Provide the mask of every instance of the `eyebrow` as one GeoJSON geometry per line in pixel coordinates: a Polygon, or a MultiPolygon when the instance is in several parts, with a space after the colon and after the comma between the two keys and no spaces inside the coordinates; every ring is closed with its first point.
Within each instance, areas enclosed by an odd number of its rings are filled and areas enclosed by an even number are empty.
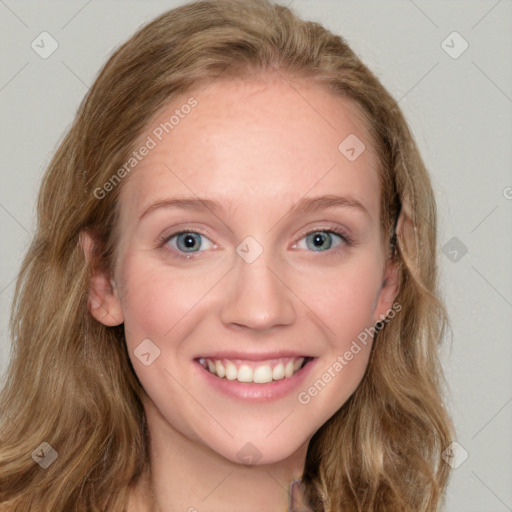
{"type": "MultiPolygon", "coordinates": [[[[351,208],[364,214],[371,218],[369,211],[360,201],[353,197],[348,197],[333,195],[323,195],[323,196],[303,198],[298,201],[290,210],[287,214],[301,214],[312,213],[324,209],[335,207],[340,207],[351,208]]],[[[150,213],[158,209],[164,208],[203,211],[209,210],[213,212],[217,212],[223,209],[221,203],[215,200],[195,198],[184,197],[161,200],[156,202],[145,208],[139,217],[139,221],[150,213]]]]}
{"type": "Polygon", "coordinates": [[[290,213],[308,213],[315,212],[319,210],[334,207],[347,207],[363,213],[369,217],[371,217],[370,213],[366,207],[360,201],[353,197],[340,196],[334,195],[326,195],[310,198],[304,198],[299,201],[291,208],[290,213]]]}

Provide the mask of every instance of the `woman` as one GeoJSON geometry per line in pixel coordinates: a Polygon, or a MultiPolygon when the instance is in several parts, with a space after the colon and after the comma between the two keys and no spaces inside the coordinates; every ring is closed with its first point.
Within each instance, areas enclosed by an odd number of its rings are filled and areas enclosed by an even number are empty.
{"type": "Polygon", "coordinates": [[[189,4],[165,13],[140,30],[111,57],[80,107],[75,121],[46,172],[39,198],[37,232],[19,274],[13,310],[14,353],[2,398],[0,501],[5,510],[150,511],[198,510],[431,511],[441,508],[449,469],[440,456],[454,435],[441,395],[442,374],[437,353],[447,320],[437,291],[435,203],[428,174],[397,104],[341,38],[313,22],[304,22],[286,8],[261,1],[216,0],[189,4]]]}

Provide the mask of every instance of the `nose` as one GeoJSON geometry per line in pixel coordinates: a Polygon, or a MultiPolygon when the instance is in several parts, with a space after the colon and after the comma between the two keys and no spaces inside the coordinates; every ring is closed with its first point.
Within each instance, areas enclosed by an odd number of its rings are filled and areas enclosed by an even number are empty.
{"type": "Polygon", "coordinates": [[[296,320],[296,311],[293,291],[287,286],[286,281],[277,269],[272,268],[272,262],[265,251],[254,261],[249,263],[237,255],[235,259],[233,271],[229,272],[229,278],[225,283],[226,290],[223,296],[221,311],[221,320],[226,325],[234,325],[258,331],[267,331],[277,326],[291,325],[296,320]]]}

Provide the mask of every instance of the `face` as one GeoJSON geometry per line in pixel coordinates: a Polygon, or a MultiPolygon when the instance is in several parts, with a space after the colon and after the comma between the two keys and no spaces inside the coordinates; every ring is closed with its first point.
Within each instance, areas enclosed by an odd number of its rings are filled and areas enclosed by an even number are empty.
{"type": "Polygon", "coordinates": [[[218,82],[200,91],[188,93],[158,113],[140,138],[140,146],[151,138],[155,144],[124,181],[120,195],[119,248],[110,294],[107,284],[97,295],[108,315],[100,320],[110,324],[124,322],[129,357],[152,406],[167,427],[233,461],[272,463],[292,456],[345,403],[363,378],[372,346],[368,330],[390,310],[396,291],[395,269],[387,262],[386,242],[381,234],[379,213],[380,195],[377,163],[367,130],[356,106],[317,86],[270,77],[260,82],[218,82]],[[167,133],[159,128],[179,109],[179,122],[167,133]],[[193,96],[198,105],[180,109],[193,96]]]}

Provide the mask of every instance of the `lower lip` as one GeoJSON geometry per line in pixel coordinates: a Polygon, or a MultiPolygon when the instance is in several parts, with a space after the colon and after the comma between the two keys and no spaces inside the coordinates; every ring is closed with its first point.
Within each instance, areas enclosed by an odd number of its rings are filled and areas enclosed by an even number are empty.
{"type": "Polygon", "coordinates": [[[256,383],[244,383],[237,380],[230,380],[213,375],[196,360],[194,362],[200,374],[206,381],[208,386],[230,397],[241,399],[245,401],[249,400],[255,402],[266,402],[279,399],[289,394],[298,389],[312,369],[316,362],[316,358],[314,358],[292,376],[290,377],[264,384],[256,383]]]}

